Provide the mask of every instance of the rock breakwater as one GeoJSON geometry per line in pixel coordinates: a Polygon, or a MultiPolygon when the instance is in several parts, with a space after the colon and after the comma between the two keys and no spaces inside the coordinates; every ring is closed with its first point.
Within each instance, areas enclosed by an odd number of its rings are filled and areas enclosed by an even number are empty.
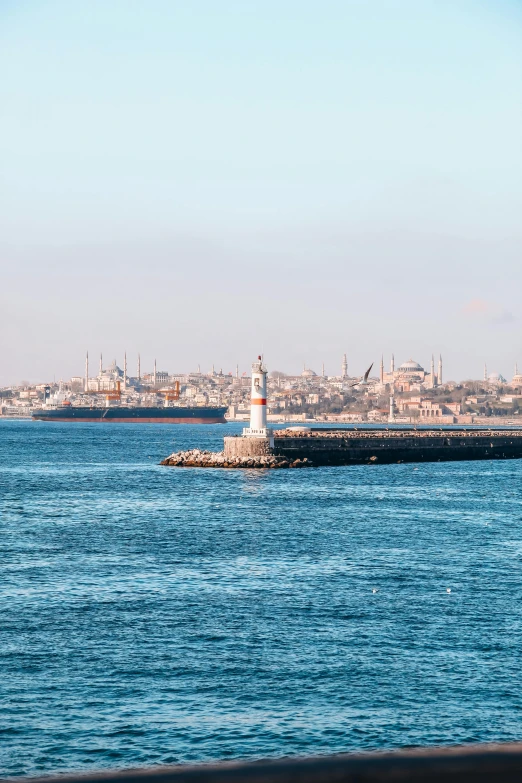
{"type": "Polygon", "coordinates": [[[187,467],[243,469],[279,469],[312,467],[312,463],[307,457],[294,459],[283,456],[267,455],[260,455],[245,457],[226,457],[224,452],[214,452],[195,449],[171,454],[159,464],[166,466],[179,467],[187,467]]]}

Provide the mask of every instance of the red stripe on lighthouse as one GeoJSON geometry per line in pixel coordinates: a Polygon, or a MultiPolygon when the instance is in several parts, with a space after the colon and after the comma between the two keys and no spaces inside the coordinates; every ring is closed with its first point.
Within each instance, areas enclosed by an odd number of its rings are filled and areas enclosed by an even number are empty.
{"type": "Polygon", "coordinates": [[[266,405],[267,401],[266,398],[254,398],[252,399],[251,400],[251,404],[254,405],[266,405]]]}

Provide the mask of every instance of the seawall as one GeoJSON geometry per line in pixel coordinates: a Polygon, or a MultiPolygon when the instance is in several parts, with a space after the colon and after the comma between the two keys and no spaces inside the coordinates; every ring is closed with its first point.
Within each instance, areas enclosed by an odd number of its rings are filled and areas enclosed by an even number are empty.
{"type": "Polygon", "coordinates": [[[508,459],[522,459],[522,429],[512,430],[383,430],[337,430],[312,429],[298,431],[283,430],[275,432],[272,438],[259,438],[236,436],[225,436],[223,452],[211,452],[195,449],[170,455],[160,464],[175,467],[236,468],[288,468],[332,465],[385,464],[392,463],[508,459]]]}
{"type": "Polygon", "coordinates": [[[290,458],[294,456],[306,457],[316,465],[381,464],[385,463],[522,458],[522,430],[499,431],[441,430],[405,430],[375,431],[340,430],[328,432],[313,430],[302,433],[277,432],[274,441],[273,454],[290,458]]]}
{"type": "Polygon", "coordinates": [[[312,465],[384,464],[388,463],[522,458],[522,430],[443,430],[439,429],[425,430],[338,430],[311,429],[296,432],[285,430],[275,432],[273,440],[238,437],[224,437],[224,457],[250,457],[271,455],[292,461],[305,459],[312,465]]]}

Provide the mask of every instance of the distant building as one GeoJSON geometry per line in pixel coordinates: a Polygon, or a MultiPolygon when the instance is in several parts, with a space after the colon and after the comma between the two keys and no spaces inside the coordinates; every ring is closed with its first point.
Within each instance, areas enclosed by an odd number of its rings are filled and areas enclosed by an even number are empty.
{"type": "Polygon", "coordinates": [[[432,355],[430,372],[428,372],[417,362],[411,358],[404,362],[395,370],[395,364],[394,357],[392,354],[390,369],[389,373],[384,371],[384,361],[382,357],[381,361],[380,374],[380,383],[393,385],[398,391],[410,391],[421,386],[425,388],[433,388],[441,385],[442,379],[442,357],[439,357],[438,372],[435,374],[435,362],[432,355]]]}
{"type": "Polygon", "coordinates": [[[100,358],[100,369],[98,375],[95,377],[87,379],[87,391],[111,391],[117,389],[118,380],[123,387],[124,373],[122,369],[118,367],[115,359],[107,369],[103,369],[102,362],[100,358]]]}
{"type": "Polygon", "coordinates": [[[423,399],[420,404],[419,409],[419,415],[421,420],[435,420],[440,423],[448,424],[455,423],[455,416],[461,413],[461,408],[460,403],[437,403],[428,399],[423,399]]]}
{"type": "Polygon", "coordinates": [[[492,372],[487,377],[487,382],[491,385],[497,386],[508,382],[506,380],[499,372],[492,372]]]}
{"type": "Polygon", "coordinates": [[[518,366],[519,365],[515,364],[515,373],[512,379],[511,384],[512,386],[517,387],[522,387],[522,374],[519,374],[518,370],[518,366]]]}

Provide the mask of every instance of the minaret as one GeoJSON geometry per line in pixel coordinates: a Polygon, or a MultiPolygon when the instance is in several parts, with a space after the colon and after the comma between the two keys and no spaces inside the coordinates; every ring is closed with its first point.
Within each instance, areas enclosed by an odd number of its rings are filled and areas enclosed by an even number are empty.
{"type": "Polygon", "coordinates": [[[442,357],[440,353],[439,355],[438,370],[437,382],[438,386],[441,386],[443,382],[442,365],[442,357]]]}
{"type": "Polygon", "coordinates": [[[138,352],[137,365],[137,374],[138,384],[141,380],[141,372],[140,359],[140,355],[138,352]]]}
{"type": "Polygon", "coordinates": [[[237,380],[239,377],[239,366],[240,365],[236,364],[236,371],[235,376],[237,380]]]}
{"type": "Polygon", "coordinates": [[[153,381],[154,386],[156,385],[157,379],[157,363],[155,358],[154,362],[153,381]]]}
{"type": "Polygon", "coordinates": [[[124,371],[123,384],[124,390],[127,386],[127,361],[126,352],[125,350],[124,357],[124,371]]]}
{"type": "Polygon", "coordinates": [[[88,391],[89,371],[89,362],[88,351],[86,352],[85,371],[85,384],[84,389],[86,393],[88,391]]]}
{"type": "Polygon", "coordinates": [[[485,362],[484,367],[484,376],[483,380],[487,382],[488,378],[487,370],[487,366],[485,362]]]}
{"type": "Polygon", "coordinates": [[[430,375],[430,379],[431,387],[434,388],[436,384],[435,385],[435,380],[434,359],[434,355],[432,354],[431,360],[430,375]]]}
{"type": "Polygon", "coordinates": [[[391,395],[389,401],[389,414],[388,421],[389,423],[393,423],[395,422],[394,399],[393,395],[391,395]]]}
{"type": "Polygon", "coordinates": [[[390,372],[393,374],[395,371],[394,354],[392,354],[391,359],[390,372]]]}
{"type": "Polygon", "coordinates": [[[200,364],[198,364],[197,367],[197,373],[200,374],[201,374],[200,364]]]}
{"type": "Polygon", "coordinates": [[[323,361],[322,366],[322,370],[321,374],[324,379],[325,376],[325,366],[323,361]]]}
{"type": "Polygon", "coordinates": [[[100,354],[99,371],[100,375],[101,374],[103,370],[102,355],[103,354],[100,354]]]}
{"type": "Polygon", "coordinates": [[[384,362],[383,355],[381,356],[380,371],[380,383],[383,384],[384,382],[384,362]]]}
{"type": "Polygon", "coordinates": [[[345,379],[348,375],[348,371],[347,358],[346,354],[343,355],[342,366],[342,370],[341,377],[345,379]]]}

